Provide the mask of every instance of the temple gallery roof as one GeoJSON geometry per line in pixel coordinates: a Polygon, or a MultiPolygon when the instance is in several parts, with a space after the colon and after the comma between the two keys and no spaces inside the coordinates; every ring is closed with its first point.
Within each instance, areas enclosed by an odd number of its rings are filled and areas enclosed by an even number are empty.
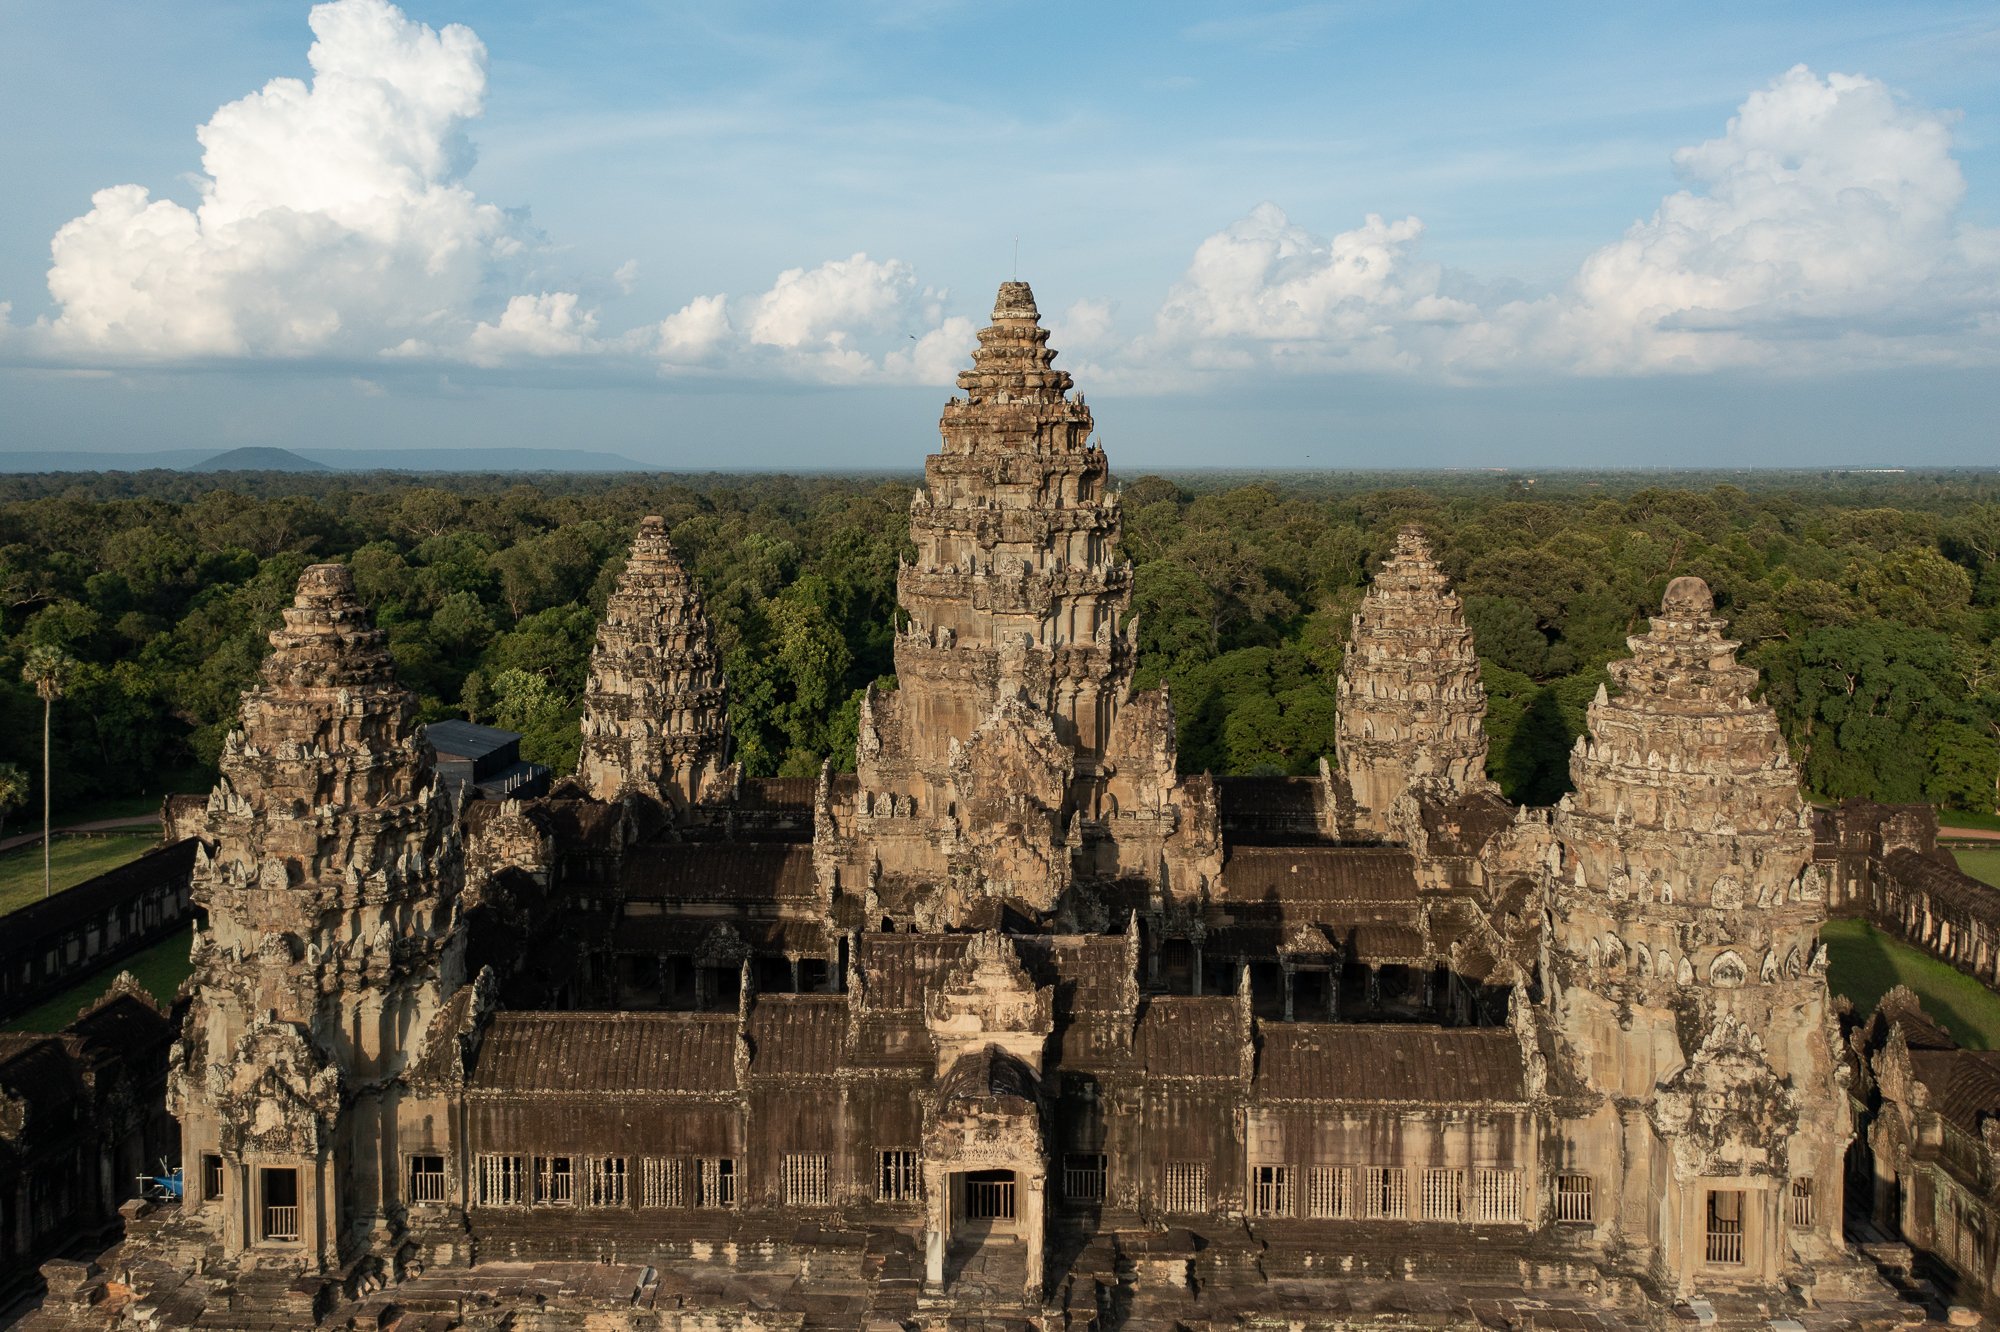
{"type": "Polygon", "coordinates": [[[572,1093],[637,1095],[734,1091],[736,1084],[737,1014],[505,1012],[495,1015],[481,1045],[469,1084],[470,1092],[555,1094],[572,1093]]]}
{"type": "Polygon", "coordinates": [[[1323,1023],[1263,1025],[1257,1072],[1257,1091],[1270,1098],[1446,1104],[1526,1101],[1525,1062],[1518,1038],[1510,1029],[1323,1023]]]}

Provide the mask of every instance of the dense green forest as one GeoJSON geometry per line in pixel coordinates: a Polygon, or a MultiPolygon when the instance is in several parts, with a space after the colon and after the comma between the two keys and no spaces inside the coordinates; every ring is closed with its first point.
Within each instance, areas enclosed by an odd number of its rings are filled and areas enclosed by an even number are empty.
{"type": "MultiPolygon", "coordinates": [[[[1350,614],[1399,524],[1424,523],[1463,594],[1485,666],[1494,775],[1515,799],[1547,803],[1566,787],[1567,751],[1604,671],[1677,573],[1706,576],[1767,686],[1812,791],[1992,810],[2000,761],[2000,477],[1965,473],[1928,476],[1554,477],[1348,475],[1127,477],[1124,550],[1135,565],[1142,684],[1172,684],[1185,771],[1305,772],[1334,747],[1334,685],[1350,614]]],[[[314,560],[348,560],[428,718],[461,715],[523,731],[527,756],[566,771],[575,763],[580,696],[594,627],[638,517],[659,512],[702,582],[726,658],[739,756],[751,773],[811,773],[825,754],[850,763],[859,689],[891,677],[895,575],[906,541],[910,478],[295,475],[152,474],[0,477],[0,761],[39,775],[42,702],[22,669],[59,651],[69,663],[53,716],[57,804],[205,782],[297,574],[314,560]]]]}

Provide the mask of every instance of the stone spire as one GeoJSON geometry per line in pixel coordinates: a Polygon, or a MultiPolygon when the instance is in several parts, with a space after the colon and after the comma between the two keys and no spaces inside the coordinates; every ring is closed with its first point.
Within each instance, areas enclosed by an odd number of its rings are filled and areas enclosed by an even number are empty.
{"type": "MultiPolygon", "coordinates": [[[[1057,369],[1028,284],[1008,281],[940,423],[942,449],[927,459],[925,483],[912,498],[911,536],[917,555],[899,571],[899,600],[910,621],[895,646],[898,689],[869,695],[862,712],[858,768],[864,807],[901,820],[884,871],[961,885],[960,906],[985,895],[1046,911],[1070,879],[1073,822],[1103,818],[1110,807],[1160,809],[1157,752],[1164,744],[1171,784],[1171,745],[1119,716],[1131,701],[1134,646],[1118,625],[1131,600],[1131,568],[1116,555],[1121,516],[1103,452],[1091,442],[1092,416],[1067,373],[1057,369]]],[[[1170,715],[1162,701],[1145,715],[1149,725],[1170,715]]]]}
{"type": "Polygon", "coordinates": [[[1700,1210],[1716,1176],[1746,1176],[1770,1192],[1751,1194],[1772,1213],[1761,1221],[1774,1276],[1794,1252],[1809,1259],[1838,1251],[1842,1152],[1847,1136],[1847,1097],[1835,1082],[1834,1035],[1818,930],[1825,918],[1825,892],[1811,860],[1812,836],[1794,771],[1771,707],[1752,698],[1758,673],[1739,663],[1704,581],[1684,576],[1671,582],[1648,633],[1628,639],[1632,657],[1609,667],[1618,693],[1600,690],[1571,760],[1574,790],[1556,809],[1550,858],[1552,999],[1557,1023],[1593,1090],[1646,1108],[1661,1153],[1632,1152],[1619,1186],[1638,1199],[1667,1198],[1676,1223],[1633,1241],[1657,1246],[1659,1266],[1685,1285],[1700,1260],[1700,1210]],[[1781,1207],[1798,1180],[1814,1197],[1814,1225],[1794,1231],[1781,1207]]]}
{"type": "MultiPolygon", "coordinates": [[[[256,685],[244,693],[241,728],[226,739],[193,876],[193,898],[209,915],[193,950],[195,991],[170,1087],[170,1106],[183,1122],[184,1159],[221,1158],[227,1199],[257,1196],[275,1171],[290,1171],[297,1237],[312,1267],[335,1267],[363,1247],[395,1245],[396,1212],[379,1193],[380,1173],[350,1163],[393,1158],[393,1124],[411,1048],[461,977],[463,937],[455,930],[461,854],[454,807],[438,785],[411,694],[397,683],[385,639],[357,600],[348,567],[326,563],[306,569],[256,685]]],[[[229,1255],[265,1238],[269,1211],[200,1200],[199,1218],[214,1230],[229,1255]]]]}
{"type": "Polygon", "coordinates": [[[1486,776],[1485,698],[1472,636],[1465,623],[1460,600],[1436,562],[1421,528],[1404,526],[1353,619],[1349,643],[1338,680],[1337,748],[1340,769],[1353,789],[1358,827],[1376,836],[1388,835],[1393,804],[1412,784],[1423,780],[1447,799],[1493,788],[1486,776]]]}
{"type": "Polygon", "coordinates": [[[681,808],[721,794],[728,741],[725,683],[711,628],[697,587],[673,549],[662,517],[643,519],[598,631],[585,695],[579,775],[593,798],[609,802],[635,792],[681,808]]]}

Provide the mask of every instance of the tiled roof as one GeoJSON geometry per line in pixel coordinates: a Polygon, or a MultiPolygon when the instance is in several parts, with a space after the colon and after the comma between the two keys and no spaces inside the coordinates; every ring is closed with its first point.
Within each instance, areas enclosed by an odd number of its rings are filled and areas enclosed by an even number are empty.
{"type": "Polygon", "coordinates": [[[1416,903],[1417,893],[1414,858],[1401,848],[1352,847],[1284,847],[1232,846],[1223,868],[1222,880],[1227,896],[1233,900],[1285,904],[1416,903]]]}
{"type": "Polygon", "coordinates": [[[795,811],[804,814],[811,811],[817,786],[817,777],[768,777],[744,779],[737,804],[744,809],[795,811]]]}
{"type": "Polygon", "coordinates": [[[713,931],[727,927],[755,954],[766,956],[792,955],[825,956],[826,934],[824,927],[815,921],[703,916],[627,916],[621,917],[612,928],[611,947],[617,952],[695,955],[713,931]]]}
{"type": "Polygon", "coordinates": [[[640,846],[627,851],[621,870],[621,883],[625,898],[660,899],[675,902],[720,901],[756,902],[814,898],[817,892],[811,845],[779,842],[726,842],[640,846]]]}
{"type": "Polygon", "coordinates": [[[861,934],[857,956],[864,980],[867,1006],[872,1009],[916,1009],[922,1006],[932,976],[961,956],[967,944],[967,935],[861,934]]]}
{"type": "Polygon", "coordinates": [[[1926,893],[1936,904],[1981,913],[1989,917],[2000,915],[2000,890],[1958,870],[1908,849],[1897,849],[1883,858],[1883,870],[1888,877],[1906,889],[1926,893]]]}
{"type": "Polygon", "coordinates": [[[1132,968],[1124,935],[1102,936],[1023,936],[1016,941],[1024,961],[1039,983],[1055,983],[1057,1006],[1067,1013],[1102,1013],[1124,1009],[1132,968]]]}
{"type": "Polygon", "coordinates": [[[749,1015],[747,1030],[752,1049],[751,1073],[755,1075],[829,1075],[837,1073],[847,1061],[848,999],[843,995],[761,995],[749,1015]]]}
{"type": "Polygon", "coordinates": [[[1151,1076],[1234,1079],[1241,1075],[1241,1047],[1246,1039],[1240,1001],[1235,996],[1152,996],[1142,1008],[1135,1039],[1135,1055],[1142,1069],[1151,1076]]]}
{"type": "Polygon", "coordinates": [[[1274,777],[1224,776],[1215,779],[1221,826],[1230,840],[1243,842],[1312,840],[1318,836],[1318,780],[1307,777],[1274,777]]]}
{"type": "Polygon", "coordinates": [[[1932,1107],[1948,1121],[1970,1133],[1979,1134],[1981,1121],[2000,1113],[2000,1052],[1956,1050],[1945,1051],[1911,1050],[1911,1063],[1916,1076],[1929,1089],[1932,1107]]]}
{"type": "Polygon", "coordinates": [[[1020,1060],[992,1045],[957,1059],[940,1084],[940,1100],[947,1104],[989,1105],[1011,1113],[1026,1113],[1037,1099],[1035,1074],[1020,1060]]]}
{"type": "Polygon", "coordinates": [[[469,1087],[475,1092],[602,1093],[640,1094],[717,1092],[735,1089],[736,1014],[507,1012],[495,1015],[480,1047],[469,1087]]]}
{"type": "Polygon", "coordinates": [[[1263,1025],[1257,1073],[1257,1092],[1270,1098],[1433,1103],[1518,1102],[1525,1100],[1524,1060],[1517,1036],[1506,1028],[1449,1028],[1387,1024],[1289,1023],[1263,1025]]]}
{"type": "Polygon", "coordinates": [[[51,1115],[87,1098],[79,1064],[59,1037],[28,1033],[0,1033],[0,1089],[28,1103],[30,1117],[51,1115]]]}

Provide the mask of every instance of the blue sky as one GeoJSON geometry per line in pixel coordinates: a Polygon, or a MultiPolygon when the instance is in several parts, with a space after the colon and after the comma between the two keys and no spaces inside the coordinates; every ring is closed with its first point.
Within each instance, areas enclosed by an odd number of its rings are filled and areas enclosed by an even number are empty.
{"type": "Polygon", "coordinates": [[[0,449],[455,445],[593,447],[667,467],[908,466],[933,444],[936,412],[1016,251],[1121,470],[1208,463],[1329,466],[1990,463],[2000,396],[2000,13],[1991,5],[1053,5],[929,2],[816,6],[336,2],[169,5],[0,3],[0,304],[0,449]]]}

